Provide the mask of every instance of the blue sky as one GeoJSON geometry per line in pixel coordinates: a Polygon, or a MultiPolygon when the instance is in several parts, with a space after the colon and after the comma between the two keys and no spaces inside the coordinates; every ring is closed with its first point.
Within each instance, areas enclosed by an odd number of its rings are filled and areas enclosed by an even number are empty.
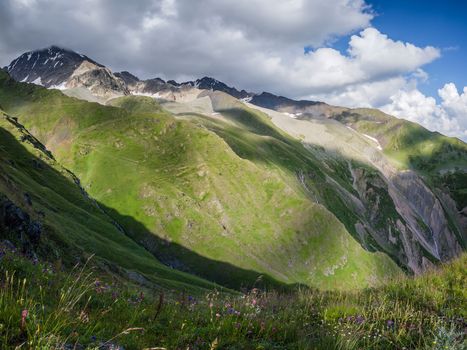
{"type": "Polygon", "coordinates": [[[441,58],[425,66],[424,70],[429,74],[430,78],[425,84],[420,84],[419,89],[427,95],[437,96],[437,91],[446,81],[453,82],[458,86],[467,86],[467,0],[371,0],[369,1],[377,15],[372,22],[374,26],[394,39],[411,42],[418,46],[432,45],[441,49],[441,58]]]}
{"type": "MultiPolygon", "coordinates": [[[[442,1],[428,0],[367,0],[375,14],[371,24],[380,31],[386,34],[392,39],[411,43],[421,47],[430,45],[441,49],[441,57],[424,66],[423,70],[429,74],[429,79],[425,82],[420,82],[418,87],[420,91],[439,100],[437,91],[447,82],[452,82],[461,87],[467,85],[467,0],[446,0],[442,1]]],[[[347,49],[350,35],[339,37],[331,46],[344,53],[347,49]]]]}

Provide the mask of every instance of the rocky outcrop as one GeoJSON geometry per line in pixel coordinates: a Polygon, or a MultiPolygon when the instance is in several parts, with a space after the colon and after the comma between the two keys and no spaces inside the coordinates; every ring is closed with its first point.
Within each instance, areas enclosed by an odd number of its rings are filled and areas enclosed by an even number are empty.
{"type": "Polygon", "coordinates": [[[398,209],[398,205],[389,194],[389,189],[391,186],[383,176],[378,172],[368,170],[364,168],[357,168],[352,169],[353,183],[365,208],[362,217],[362,221],[356,224],[356,229],[364,246],[371,249],[384,251],[392,257],[399,265],[403,266],[410,271],[417,274],[422,272],[426,263],[424,260],[424,253],[425,249],[422,243],[417,239],[413,229],[407,223],[405,218],[398,209]]]}
{"type": "Polygon", "coordinates": [[[140,79],[134,75],[127,71],[124,71],[120,72],[114,73],[115,76],[123,80],[129,89],[130,88],[140,81],[140,79]]]}
{"type": "Polygon", "coordinates": [[[3,194],[0,194],[0,238],[3,240],[7,240],[13,242],[15,246],[20,247],[23,252],[30,255],[35,255],[34,251],[38,246],[41,240],[42,229],[42,225],[39,221],[33,220],[27,212],[18,206],[3,194]]]}
{"type": "Polygon", "coordinates": [[[102,67],[88,61],[83,61],[80,66],[76,69],[68,80],[65,86],[67,89],[84,87],[89,90],[94,95],[105,98],[110,98],[125,95],[129,95],[130,93],[126,85],[123,80],[115,76],[108,68],[102,67]]]}
{"type": "Polygon", "coordinates": [[[458,255],[462,250],[453,231],[449,226],[446,214],[440,201],[428,187],[424,183],[418,175],[411,171],[400,172],[391,178],[391,185],[388,192],[398,205],[398,211],[406,220],[419,240],[428,251],[439,260],[446,261],[458,255]]]}
{"type": "Polygon", "coordinates": [[[385,178],[381,173],[371,172],[363,168],[352,169],[352,174],[354,178],[354,186],[365,206],[365,221],[358,224],[356,229],[365,244],[370,245],[372,238],[379,247],[375,250],[383,250],[391,256],[401,265],[406,267],[415,274],[421,273],[431,266],[433,261],[447,261],[461,253],[462,249],[456,236],[448,222],[446,214],[440,201],[417,174],[410,171],[396,172],[389,178],[385,178]]]}

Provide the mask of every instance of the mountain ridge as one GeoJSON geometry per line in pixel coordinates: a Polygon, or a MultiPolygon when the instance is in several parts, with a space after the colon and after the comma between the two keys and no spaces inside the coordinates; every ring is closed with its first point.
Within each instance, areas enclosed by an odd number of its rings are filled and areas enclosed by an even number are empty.
{"type": "MultiPolygon", "coordinates": [[[[167,90],[175,91],[189,87],[204,90],[221,91],[239,99],[244,99],[262,107],[273,106],[278,107],[282,103],[301,106],[319,104],[323,102],[305,101],[298,101],[266,92],[254,93],[232,87],[214,78],[206,76],[193,81],[177,82],[173,80],[165,81],[158,77],[142,80],[127,71],[112,73],[103,65],[84,55],[72,50],[53,45],[49,47],[24,53],[3,68],[17,81],[32,83],[50,88],[64,89],[83,86],[89,88],[89,84],[78,81],[72,82],[68,81],[83,62],[87,61],[101,69],[105,69],[114,85],[118,85],[115,81],[121,81],[127,84],[126,88],[121,86],[115,87],[104,85],[114,93],[122,95],[133,94],[156,95],[162,91],[167,90]]],[[[94,91],[98,96],[103,91],[94,91]]]]}
{"type": "MultiPolygon", "coordinates": [[[[3,67],[16,81],[34,83],[50,88],[57,88],[61,90],[65,90],[65,94],[75,97],[105,104],[109,100],[116,97],[133,94],[167,99],[176,101],[177,97],[189,94],[189,88],[200,90],[221,91],[243,101],[257,106],[274,110],[285,113],[294,118],[306,118],[307,114],[312,117],[332,117],[332,115],[353,110],[346,107],[333,106],[321,101],[303,100],[298,100],[264,91],[260,92],[248,92],[226,84],[212,77],[207,76],[191,81],[177,82],[173,80],[164,80],[158,77],[141,79],[127,71],[114,72],[85,55],[54,45],[46,48],[27,52],[19,56],[7,66],[3,67]],[[59,77],[43,79],[39,73],[33,70],[35,63],[29,64],[29,56],[36,55],[40,58],[54,62],[57,55],[61,55],[65,53],[72,56],[75,60],[71,59],[64,63],[72,66],[67,69],[68,78],[72,77],[73,73],[83,61],[87,61],[99,68],[99,73],[89,67],[82,69],[87,73],[91,72],[94,77],[85,79],[75,79],[69,83],[60,72],[56,73],[59,77]],[[88,96],[80,91],[66,91],[67,87],[71,90],[78,89],[83,87],[89,90],[94,94],[94,98],[88,96]],[[104,78],[109,81],[94,89],[92,83],[96,81],[100,82],[104,78]],[[21,61],[28,61],[20,68],[14,67],[21,61]],[[44,57],[45,53],[53,57],[44,57]],[[77,57],[80,64],[75,63],[77,57]],[[26,74],[30,71],[34,74],[26,74]],[[102,68],[105,73],[101,73],[102,68]]],[[[50,67],[45,67],[45,70],[50,70],[50,67]]]]}

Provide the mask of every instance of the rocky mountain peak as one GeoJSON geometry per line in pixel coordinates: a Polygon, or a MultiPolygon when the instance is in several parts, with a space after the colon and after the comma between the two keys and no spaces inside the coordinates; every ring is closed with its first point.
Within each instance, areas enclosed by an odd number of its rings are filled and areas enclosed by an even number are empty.
{"type": "Polygon", "coordinates": [[[88,93],[79,89],[84,88],[104,103],[108,98],[128,94],[145,95],[159,97],[169,95],[194,88],[202,90],[220,91],[253,104],[263,107],[291,113],[300,113],[323,114],[319,107],[319,102],[301,100],[297,101],[284,97],[265,92],[258,94],[240,90],[212,77],[206,76],[200,79],[179,83],[173,80],[165,81],[160,78],[142,80],[128,71],[114,73],[109,69],[86,56],[77,52],[54,45],[43,49],[27,52],[15,59],[4,69],[17,81],[37,84],[48,88],[75,89],[66,93],[75,97],[87,99],[88,93]]]}
{"type": "Polygon", "coordinates": [[[67,49],[53,45],[43,49],[27,52],[12,61],[6,69],[11,76],[17,81],[33,83],[47,87],[59,87],[63,85],[73,73],[78,66],[84,61],[88,61],[102,68],[103,66],[86,56],[67,49]]]}
{"type": "Polygon", "coordinates": [[[252,96],[254,94],[248,92],[244,90],[239,90],[234,87],[231,87],[220,81],[214,78],[205,76],[204,77],[193,82],[194,81],[183,83],[189,85],[190,85],[199,89],[218,91],[224,92],[234,97],[242,99],[247,98],[252,96]]]}
{"type": "Polygon", "coordinates": [[[118,72],[114,74],[117,77],[121,79],[129,86],[133,85],[140,81],[140,79],[136,76],[127,71],[121,71],[123,72],[118,72]]]}

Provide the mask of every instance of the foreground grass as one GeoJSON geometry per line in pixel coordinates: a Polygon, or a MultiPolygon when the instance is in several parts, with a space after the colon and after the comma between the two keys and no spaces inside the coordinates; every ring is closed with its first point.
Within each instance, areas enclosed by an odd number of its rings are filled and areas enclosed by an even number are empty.
{"type": "Polygon", "coordinates": [[[465,349],[465,319],[467,311],[466,275],[467,255],[439,270],[416,279],[404,279],[378,289],[369,289],[353,293],[345,292],[322,292],[311,290],[299,290],[283,295],[273,291],[266,292],[255,289],[248,292],[228,295],[217,292],[196,296],[168,291],[154,295],[147,291],[125,286],[116,279],[96,277],[100,274],[87,266],[77,267],[70,273],[61,272],[59,267],[29,261],[13,252],[1,252],[0,328],[0,349],[41,349],[443,349],[465,349]]]}

